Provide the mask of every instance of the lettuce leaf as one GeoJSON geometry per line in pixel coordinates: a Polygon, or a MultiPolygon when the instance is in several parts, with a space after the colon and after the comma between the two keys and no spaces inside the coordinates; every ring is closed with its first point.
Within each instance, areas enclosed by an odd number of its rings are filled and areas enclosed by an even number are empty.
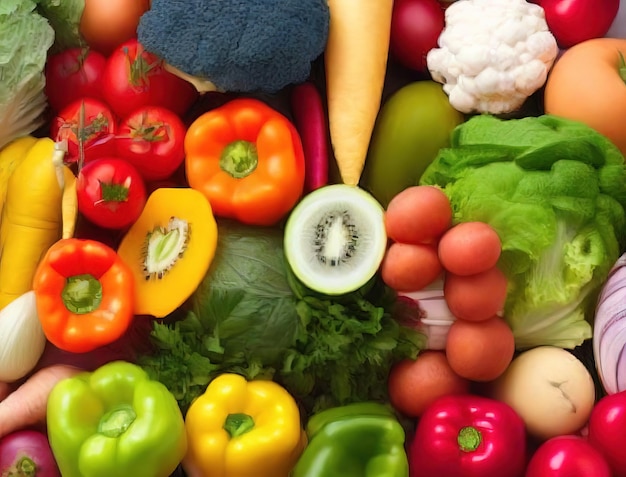
{"type": "Polygon", "coordinates": [[[85,5],[85,0],[37,0],[38,4],[38,12],[47,19],[55,31],[55,41],[51,48],[51,53],[59,52],[69,48],[86,46],[86,43],[80,32],[80,22],[85,5]]]}
{"type": "Polygon", "coordinates": [[[443,149],[423,174],[420,183],[441,186],[451,200],[455,223],[477,220],[489,223],[498,233],[502,242],[502,253],[499,265],[510,281],[504,315],[514,331],[517,348],[522,349],[540,345],[553,345],[572,348],[591,337],[591,324],[597,295],[611,267],[624,248],[626,236],[626,173],[623,156],[609,140],[584,124],[547,115],[505,120],[482,114],[472,118],[453,130],[450,148],[443,149]]]}
{"type": "Polygon", "coordinates": [[[220,221],[217,253],[206,277],[178,316],[161,323],[155,322],[152,338],[156,352],[144,355],[139,361],[152,377],[161,381],[172,391],[184,412],[195,397],[199,396],[213,377],[225,372],[239,373],[249,379],[269,378],[281,383],[310,412],[355,401],[385,399],[387,375],[392,364],[400,359],[415,357],[424,344],[424,337],[415,331],[399,325],[390,315],[395,298],[377,277],[361,290],[341,297],[329,297],[315,293],[303,286],[290,271],[284,256],[282,231],[278,229],[246,226],[230,221],[220,221]]]}
{"type": "Polygon", "coordinates": [[[43,91],[45,84],[44,68],[48,52],[54,41],[54,31],[46,19],[35,11],[36,3],[30,0],[1,0],[0,5],[0,149],[17,137],[30,134],[44,124],[43,112],[47,106],[47,99],[43,91]]]}

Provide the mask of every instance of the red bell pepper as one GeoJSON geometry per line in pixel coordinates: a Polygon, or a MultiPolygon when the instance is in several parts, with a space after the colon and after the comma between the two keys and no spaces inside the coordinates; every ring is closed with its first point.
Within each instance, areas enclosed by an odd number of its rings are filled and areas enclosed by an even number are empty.
{"type": "Polygon", "coordinates": [[[129,327],[134,317],[134,278],[130,269],[114,250],[103,243],[93,240],[73,238],[59,240],[51,246],[39,264],[33,282],[37,309],[44,333],[49,341],[60,349],[75,353],[87,352],[111,343],[121,337],[129,327]]]}
{"type": "Polygon", "coordinates": [[[449,395],[439,398],[428,407],[419,420],[409,451],[410,477],[494,477],[498,476],[519,477],[523,475],[526,462],[526,435],[524,422],[512,408],[503,402],[480,396],[469,395],[449,395]]]}
{"type": "Polygon", "coordinates": [[[588,424],[588,439],[591,444],[603,453],[611,468],[615,477],[626,477],[626,454],[624,450],[626,446],[626,391],[622,391],[617,393],[603,396],[595,405],[591,413],[588,424]]]}

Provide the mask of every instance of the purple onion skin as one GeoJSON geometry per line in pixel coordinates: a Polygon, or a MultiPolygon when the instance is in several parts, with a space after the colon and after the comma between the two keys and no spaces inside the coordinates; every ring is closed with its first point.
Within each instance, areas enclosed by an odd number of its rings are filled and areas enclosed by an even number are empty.
{"type": "Polygon", "coordinates": [[[27,429],[14,432],[0,439],[0,477],[62,477],[55,460],[46,435],[44,433],[34,430],[27,429]]]}

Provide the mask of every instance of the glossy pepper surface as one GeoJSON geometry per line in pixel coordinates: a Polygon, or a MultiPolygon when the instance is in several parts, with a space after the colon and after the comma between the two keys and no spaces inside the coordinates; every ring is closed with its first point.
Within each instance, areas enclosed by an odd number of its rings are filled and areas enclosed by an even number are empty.
{"type": "Polygon", "coordinates": [[[526,454],[526,435],[524,422],[511,407],[502,402],[476,395],[456,395],[441,397],[429,406],[419,420],[414,438],[409,446],[410,477],[431,477],[435,476],[458,477],[493,477],[497,476],[518,477],[524,474],[526,454]]]}
{"type": "Polygon", "coordinates": [[[203,114],[190,125],[185,136],[185,169],[188,182],[191,187],[201,191],[208,199],[216,216],[232,218],[251,225],[274,225],[291,210],[303,192],[305,172],[304,154],[301,139],[295,127],[286,117],[263,102],[252,98],[238,98],[203,114]]]}
{"type": "Polygon", "coordinates": [[[287,477],[301,453],[306,443],[306,436],[301,426],[299,410],[294,398],[279,384],[268,380],[249,381],[237,374],[225,373],[210,382],[205,392],[191,404],[185,418],[189,448],[182,465],[189,477],[287,477]]]}
{"type": "Polygon", "coordinates": [[[63,477],[109,477],[113,476],[152,477],[168,477],[176,468],[186,452],[186,437],[183,417],[174,397],[162,383],[150,379],[139,366],[123,361],[115,361],[106,364],[92,372],[85,372],[59,382],[50,393],[47,406],[47,426],[49,441],[60,470],[63,477]]]}
{"type": "Polygon", "coordinates": [[[350,477],[407,477],[409,472],[407,455],[404,448],[405,438],[404,430],[390,408],[378,403],[365,402],[346,405],[328,409],[312,416],[307,425],[307,432],[309,443],[294,469],[293,477],[335,477],[339,476],[350,477]]]}
{"type": "Polygon", "coordinates": [[[66,238],[57,241],[50,247],[38,266],[33,281],[37,309],[44,333],[49,341],[62,350],[79,353],[90,351],[119,339],[128,328],[133,318],[134,288],[134,279],[131,271],[114,250],[101,242],[87,239],[66,238]]]}

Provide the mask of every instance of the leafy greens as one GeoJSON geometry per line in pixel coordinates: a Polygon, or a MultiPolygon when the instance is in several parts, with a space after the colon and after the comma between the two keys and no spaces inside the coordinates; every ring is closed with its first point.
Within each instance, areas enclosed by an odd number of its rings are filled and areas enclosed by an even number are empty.
{"type": "Polygon", "coordinates": [[[541,345],[553,345],[572,348],[591,337],[591,324],[597,295],[610,269],[624,248],[626,236],[626,174],[623,156],[609,140],[584,124],[548,115],[506,120],[487,115],[472,117],[452,132],[450,148],[442,149],[420,179],[420,183],[441,186],[451,200],[455,222],[482,221],[491,225],[499,234],[502,244],[502,254],[499,264],[510,282],[504,315],[514,331],[517,347],[521,349],[541,345]]]}
{"type": "Polygon", "coordinates": [[[370,399],[381,400],[386,396],[386,381],[390,366],[399,359],[415,357],[424,343],[422,335],[411,329],[399,326],[389,312],[395,297],[376,279],[358,292],[340,297],[327,297],[308,290],[291,274],[285,260],[282,247],[283,235],[279,229],[246,226],[228,221],[220,221],[217,253],[204,280],[187,304],[179,318],[155,324],[152,337],[157,352],[144,355],[139,361],[151,376],[163,382],[175,395],[184,412],[192,400],[203,392],[211,379],[224,372],[240,373],[249,379],[270,378],[280,383],[299,400],[305,410],[312,412],[335,405],[370,399]]]}

